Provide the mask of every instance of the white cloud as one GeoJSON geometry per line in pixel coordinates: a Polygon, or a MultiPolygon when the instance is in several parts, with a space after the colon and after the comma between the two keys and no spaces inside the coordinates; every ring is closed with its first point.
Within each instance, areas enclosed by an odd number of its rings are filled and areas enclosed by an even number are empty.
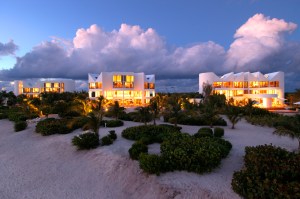
{"type": "Polygon", "coordinates": [[[242,70],[253,69],[253,67],[258,67],[262,60],[271,55],[280,51],[285,44],[285,38],[284,40],[285,33],[290,33],[294,31],[297,27],[297,25],[293,23],[289,23],[275,18],[271,19],[268,17],[266,17],[262,14],[257,14],[252,17],[244,24],[237,30],[234,36],[235,40],[231,45],[227,53],[227,61],[226,66],[236,68],[234,69],[240,71],[242,70]]]}

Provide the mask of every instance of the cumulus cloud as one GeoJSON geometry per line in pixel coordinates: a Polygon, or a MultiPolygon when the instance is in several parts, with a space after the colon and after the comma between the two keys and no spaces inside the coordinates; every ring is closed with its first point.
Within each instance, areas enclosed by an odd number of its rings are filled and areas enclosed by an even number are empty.
{"type": "Polygon", "coordinates": [[[11,55],[15,55],[16,50],[18,50],[18,46],[15,44],[13,40],[11,40],[7,43],[1,43],[0,41],[0,57],[3,56],[11,55]]]}
{"type": "Polygon", "coordinates": [[[289,23],[275,18],[271,19],[268,17],[266,17],[262,14],[257,14],[252,17],[244,24],[237,30],[234,36],[235,39],[227,53],[227,61],[226,65],[230,67],[234,67],[238,71],[244,70],[246,68],[255,69],[252,67],[259,67],[260,63],[267,57],[279,52],[284,46],[286,44],[284,39],[285,33],[290,33],[294,31],[297,27],[297,25],[293,23],[289,23]]]}
{"type": "MultiPolygon", "coordinates": [[[[82,79],[87,79],[87,73],[99,73],[103,71],[127,71],[144,72],[147,74],[156,74],[157,84],[163,88],[169,86],[174,87],[171,82],[176,82],[178,92],[180,90],[198,91],[197,77],[200,72],[214,71],[220,74],[231,71],[255,71],[270,72],[280,70],[285,72],[290,71],[294,71],[300,74],[300,62],[299,58],[300,50],[300,43],[285,40],[286,35],[293,32],[297,28],[296,24],[279,19],[266,17],[262,14],[256,14],[238,29],[234,35],[234,40],[227,51],[223,46],[212,41],[204,42],[182,47],[183,46],[176,47],[167,44],[163,38],[153,29],[149,28],[145,30],[138,26],[122,24],[118,30],[106,31],[96,25],[92,25],[86,29],[78,29],[73,40],[66,40],[62,38],[55,38],[51,41],[43,42],[22,57],[17,58],[17,62],[12,69],[0,71],[0,78],[13,79],[41,77],[52,77],[82,79]]],[[[293,74],[289,79],[296,79],[299,75],[293,74]]],[[[77,83],[82,88],[87,84],[77,83]]],[[[286,85],[292,85],[288,80],[286,85]]]]}

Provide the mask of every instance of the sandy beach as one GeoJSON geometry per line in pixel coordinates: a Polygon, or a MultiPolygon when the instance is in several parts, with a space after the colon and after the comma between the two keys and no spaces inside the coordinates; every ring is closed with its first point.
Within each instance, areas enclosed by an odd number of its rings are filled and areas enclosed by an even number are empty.
{"type": "MultiPolygon", "coordinates": [[[[243,120],[236,125],[236,129],[230,129],[230,125],[224,128],[225,132],[224,138],[232,143],[233,147],[228,157],[222,161],[221,165],[212,172],[202,175],[180,171],[166,173],[159,176],[145,174],[140,168],[137,161],[130,160],[128,150],[133,142],[120,137],[122,130],[130,126],[140,125],[140,123],[130,122],[124,122],[124,127],[112,128],[100,128],[100,137],[107,135],[109,130],[115,129],[118,137],[113,145],[101,147],[88,151],[77,151],[71,143],[72,136],[82,133],[79,129],[67,135],[53,135],[45,137],[35,133],[35,124],[31,123],[26,130],[16,133],[13,129],[13,123],[7,120],[0,120],[0,199],[33,199],[37,198],[50,199],[90,199],[99,198],[103,199],[124,198],[134,199],[175,198],[240,198],[231,188],[231,181],[233,172],[242,168],[244,151],[245,146],[253,146],[271,143],[289,150],[296,150],[298,146],[296,141],[286,137],[280,137],[272,134],[273,128],[256,126],[249,124],[243,120]]],[[[195,133],[201,127],[179,125],[183,127],[182,132],[195,133]]],[[[159,145],[155,144],[149,147],[150,152],[157,153],[159,145]]]]}

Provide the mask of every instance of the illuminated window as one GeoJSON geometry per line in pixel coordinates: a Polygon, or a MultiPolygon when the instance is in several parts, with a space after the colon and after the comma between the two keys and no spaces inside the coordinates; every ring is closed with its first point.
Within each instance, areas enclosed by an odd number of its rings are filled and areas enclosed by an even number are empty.
{"type": "Polygon", "coordinates": [[[126,82],[134,82],[134,76],[130,75],[126,75],[126,82]]]}
{"type": "Polygon", "coordinates": [[[61,87],[60,86],[59,83],[54,83],[54,87],[57,88],[61,87]]]}
{"type": "Polygon", "coordinates": [[[260,85],[261,88],[268,87],[269,83],[266,81],[262,81],[261,80],[260,85]]]}
{"type": "Polygon", "coordinates": [[[279,87],[279,81],[273,81],[271,82],[270,83],[270,87],[279,87]]]}
{"type": "Polygon", "coordinates": [[[121,82],[122,80],[122,76],[120,75],[113,75],[113,82],[121,82]]]}
{"type": "Polygon", "coordinates": [[[258,88],[259,86],[259,82],[255,81],[251,81],[249,87],[252,88],[258,88]]]}
{"type": "Polygon", "coordinates": [[[38,93],[39,92],[39,88],[32,88],[32,92],[34,93],[38,93]]]}
{"type": "Polygon", "coordinates": [[[234,83],[234,88],[243,88],[243,82],[234,82],[233,85],[234,83]]]}
{"type": "Polygon", "coordinates": [[[216,88],[221,88],[222,86],[222,82],[213,82],[213,87],[216,88]]]}
{"type": "Polygon", "coordinates": [[[23,93],[30,93],[30,88],[23,88],[23,93]]]}
{"type": "Polygon", "coordinates": [[[89,83],[89,88],[91,89],[95,89],[96,88],[96,84],[93,82],[91,83],[89,83]]]}
{"type": "Polygon", "coordinates": [[[223,82],[223,87],[228,88],[232,88],[232,82],[223,82]]]}
{"type": "Polygon", "coordinates": [[[48,88],[52,87],[51,86],[51,83],[45,83],[45,87],[48,88]]]}
{"type": "Polygon", "coordinates": [[[96,88],[99,89],[103,88],[102,87],[102,82],[97,82],[96,84],[96,88]]]}
{"type": "Polygon", "coordinates": [[[149,83],[149,89],[154,89],[155,88],[155,84],[153,83],[149,83]]]}

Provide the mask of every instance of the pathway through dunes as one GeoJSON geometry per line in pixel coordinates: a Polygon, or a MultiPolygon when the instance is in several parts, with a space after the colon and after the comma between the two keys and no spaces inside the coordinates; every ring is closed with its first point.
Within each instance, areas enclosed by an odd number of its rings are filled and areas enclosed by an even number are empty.
{"type": "MultiPolygon", "coordinates": [[[[238,170],[243,166],[244,147],[250,145],[256,145],[268,143],[284,147],[290,150],[297,149],[297,142],[285,137],[280,138],[272,134],[273,129],[265,127],[257,127],[241,121],[233,131],[230,127],[225,127],[225,138],[233,144],[233,148],[228,158],[224,159],[221,166],[210,173],[202,175],[185,172],[171,172],[158,176],[146,174],[139,169],[138,162],[129,159],[128,150],[133,142],[122,138],[121,131],[129,126],[139,125],[139,123],[125,122],[126,126],[115,128],[118,138],[113,145],[102,147],[88,151],[77,151],[75,147],[70,144],[73,136],[79,134],[82,130],[77,130],[70,134],[64,135],[53,135],[44,137],[34,132],[34,124],[30,124],[26,130],[17,133],[13,131],[13,124],[7,120],[0,120],[0,199],[23,198],[34,198],[53,199],[62,198],[66,199],[123,198],[140,198],[145,199],[162,198],[240,198],[231,189],[231,180],[233,171],[238,170]]],[[[195,133],[200,127],[183,125],[183,132],[195,133]]],[[[101,128],[100,136],[106,135],[111,128],[101,128]]]]}

